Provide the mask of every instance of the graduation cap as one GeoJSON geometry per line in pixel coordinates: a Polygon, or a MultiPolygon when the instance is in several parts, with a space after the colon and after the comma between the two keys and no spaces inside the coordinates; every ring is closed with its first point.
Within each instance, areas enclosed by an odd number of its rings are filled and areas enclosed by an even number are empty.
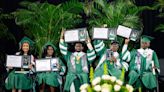
{"type": "Polygon", "coordinates": [[[47,46],[52,46],[55,51],[57,49],[55,45],[50,42],[47,42],[43,47],[44,50],[47,46]]]}
{"type": "Polygon", "coordinates": [[[27,43],[31,46],[33,46],[34,42],[34,40],[33,42],[30,38],[26,37],[23,37],[19,43],[19,45],[20,49],[23,43],[27,43]]]}
{"type": "Polygon", "coordinates": [[[154,39],[154,38],[150,36],[144,35],[141,37],[141,42],[152,42],[150,41],[154,39]]]}

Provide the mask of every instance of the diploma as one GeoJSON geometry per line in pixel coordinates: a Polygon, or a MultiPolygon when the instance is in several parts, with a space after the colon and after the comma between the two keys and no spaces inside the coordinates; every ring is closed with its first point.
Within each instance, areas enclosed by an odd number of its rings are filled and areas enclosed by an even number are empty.
{"type": "Polygon", "coordinates": [[[68,30],[70,31],[65,31],[64,36],[65,42],[74,42],[79,41],[79,31],[77,30],[68,30]]]}
{"type": "Polygon", "coordinates": [[[50,67],[51,61],[50,59],[36,59],[35,64],[36,72],[42,72],[47,71],[51,71],[51,65],[50,67]]]}
{"type": "Polygon", "coordinates": [[[9,67],[21,68],[22,66],[22,56],[11,55],[7,55],[7,59],[6,66],[9,67]]]}
{"type": "Polygon", "coordinates": [[[122,37],[129,38],[131,33],[132,29],[121,25],[119,25],[117,29],[117,35],[121,36],[122,37]]]}
{"type": "Polygon", "coordinates": [[[93,39],[105,39],[103,40],[108,39],[108,31],[109,33],[108,28],[93,28],[93,39]]]}

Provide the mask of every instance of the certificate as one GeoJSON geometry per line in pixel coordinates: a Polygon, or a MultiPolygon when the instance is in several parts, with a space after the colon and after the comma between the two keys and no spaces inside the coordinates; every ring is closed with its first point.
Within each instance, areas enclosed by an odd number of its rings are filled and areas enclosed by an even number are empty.
{"type": "Polygon", "coordinates": [[[51,70],[54,71],[59,71],[58,67],[57,67],[59,64],[59,59],[57,58],[52,58],[51,61],[51,70]]]}
{"type": "Polygon", "coordinates": [[[21,68],[22,66],[22,56],[11,55],[7,55],[7,59],[6,66],[9,67],[21,68]]]}
{"type": "Polygon", "coordinates": [[[108,39],[108,28],[93,28],[93,39],[108,39]]]}
{"type": "Polygon", "coordinates": [[[50,59],[36,59],[35,64],[36,72],[42,72],[47,71],[51,71],[51,65],[50,67],[51,61],[50,59]]]}
{"type": "Polygon", "coordinates": [[[79,41],[79,31],[77,30],[67,30],[69,31],[65,31],[64,36],[65,42],[74,42],[79,41]]]}
{"type": "Polygon", "coordinates": [[[140,33],[140,31],[136,30],[132,30],[130,37],[130,40],[134,41],[138,41],[136,40],[139,39],[140,33]]]}
{"type": "Polygon", "coordinates": [[[22,56],[22,68],[29,68],[29,66],[31,62],[31,56],[27,55],[29,56],[24,56],[26,55],[22,56]]]}
{"type": "Polygon", "coordinates": [[[122,37],[129,38],[131,33],[132,29],[121,25],[119,25],[117,29],[117,35],[121,36],[122,37]]]}
{"type": "Polygon", "coordinates": [[[109,28],[109,40],[115,40],[117,36],[116,28],[109,28]]]}

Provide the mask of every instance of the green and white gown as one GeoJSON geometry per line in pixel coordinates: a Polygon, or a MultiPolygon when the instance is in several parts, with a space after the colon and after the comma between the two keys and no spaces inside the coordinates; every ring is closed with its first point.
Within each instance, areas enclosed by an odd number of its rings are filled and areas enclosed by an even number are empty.
{"type": "MultiPolygon", "coordinates": [[[[44,72],[38,73],[37,74],[37,80],[40,86],[43,82],[44,83],[50,86],[55,87],[60,87],[58,86],[62,85],[62,76],[60,75],[64,75],[64,74],[66,70],[66,68],[61,60],[59,58],[59,63],[61,67],[59,71],[44,72]]],[[[50,57],[45,57],[48,58],[52,58],[50,57]]]]}
{"type": "Polygon", "coordinates": [[[113,63],[110,63],[110,61],[106,59],[106,55],[107,51],[106,53],[107,49],[106,50],[105,45],[103,41],[101,40],[95,40],[94,42],[94,46],[95,50],[100,57],[97,67],[95,68],[94,77],[98,77],[99,76],[101,77],[104,73],[104,64],[106,63],[108,67],[108,72],[109,74],[118,78],[120,78],[122,66],[123,67],[127,70],[125,71],[128,71],[128,63],[126,63],[130,61],[130,53],[127,49],[127,45],[124,45],[122,50],[121,55],[117,52],[113,52],[114,57],[118,60],[117,61],[113,63]]]}
{"type": "Polygon", "coordinates": [[[141,49],[134,50],[131,52],[131,56],[130,67],[129,66],[130,71],[128,76],[129,78],[129,84],[130,84],[136,87],[136,88],[141,87],[142,87],[142,83],[146,88],[150,89],[154,89],[153,88],[157,87],[156,80],[156,76],[154,76],[160,72],[160,71],[158,59],[156,54],[154,50],[147,48],[148,49],[144,49],[140,48],[141,49]],[[155,66],[156,68],[156,70],[155,70],[151,67],[155,66]],[[157,73],[156,71],[157,69],[157,73]]]}
{"type": "MultiPolygon", "coordinates": [[[[15,89],[13,88],[18,89],[26,90],[31,89],[32,89],[33,85],[33,81],[31,77],[29,75],[28,77],[29,69],[22,69],[24,70],[16,68],[15,68],[13,69],[12,70],[9,74],[5,81],[5,85],[6,89],[10,90],[11,89],[15,89]]],[[[33,60],[34,60],[33,56],[31,55],[32,58],[31,63],[34,64],[33,60]]],[[[19,53],[19,52],[15,54],[17,55],[21,54],[19,53]]],[[[14,60],[13,61],[14,63],[14,60]]]]}
{"type": "Polygon", "coordinates": [[[79,89],[80,85],[85,84],[83,83],[88,83],[89,78],[88,77],[88,64],[92,62],[96,57],[95,52],[93,49],[90,49],[86,52],[88,53],[80,52],[76,52],[72,53],[68,51],[67,50],[67,44],[63,41],[65,40],[60,40],[59,46],[60,48],[61,53],[64,55],[64,59],[65,59],[67,63],[68,71],[66,77],[66,79],[64,87],[64,91],[77,92],[81,91],[79,89]]]}

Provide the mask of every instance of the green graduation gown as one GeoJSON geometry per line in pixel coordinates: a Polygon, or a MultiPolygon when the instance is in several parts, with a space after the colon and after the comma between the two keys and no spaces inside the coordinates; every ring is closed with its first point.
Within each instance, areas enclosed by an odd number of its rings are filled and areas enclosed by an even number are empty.
{"type": "MultiPolygon", "coordinates": [[[[29,69],[24,69],[28,71],[21,71],[21,69],[14,68],[9,74],[5,81],[5,85],[6,89],[10,90],[11,89],[15,89],[13,88],[18,89],[27,90],[32,88],[33,86],[33,81],[31,77],[29,75],[28,77],[29,69]]],[[[34,64],[33,60],[30,61],[33,61],[30,63],[34,64]]],[[[15,54],[18,55],[19,55],[19,51],[18,53],[15,54]]],[[[32,58],[33,59],[33,57],[31,54],[32,58]]]]}
{"type": "Polygon", "coordinates": [[[156,81],[156,77],[154,73],[153,74],[152,64],[152,62],[155,66],[158,72],[159,72],[159,66],[158,59],[156,54],[153,50],[149,49],[145,49],[145,50],[141,48],[142,49],[134,50],[131,52],[131,56],[130,67],[129,66],[130,71],[128,76],[129,78],[129,84],[133,85],[137,88],[142,86],[142,83],[146,88],[151,89],[155,88],[157,86],[156,81]]]}
{"type": "Polygon", "coordinates": [[[109,74],[118,78],[120,78],[122,66],[123,67],[126,69],[128,69],[128,64],[125,62],[123,62],[125,61],[129,61],[130,59],[130,54],[128,50],[127,52],[127,45],[125,48],[125,45],[123,50],[122,48],[122,56],[123,58],[121,58],[119,53],[117,52],[113,52],[114,57],[118,60],[116,61],[118,62],[110,63],[110,61],[106,59],[106,52],[107,48],[106,50],[105,45],[103,42],[104,41],[99,40],[95,40],[94,42],[94,46],[95,50],[100,57],[97,67],[95,68],[94,77],[102,76],[104,73],[104,64],[106,63],[108,67],[108,72],[109,74]],[[125,60],[123,61],[122,62],[122,59],[125,60]]]}
{"type": "Polygon", "coordinates": [[[81,91],[79,89],[80,85],[85,84],[83,83],[88,83],[89,78],[88,77],[88,67],[89,63],[91,63],[96,57],[95,53],[93,49],[87,51],[87,54],[83,52],[76,52],[72,53],[68,51],[67,50],[67,44],[62,40],[61,39],[59,45],[61,53],[64,55],[64,58],[67,62],[68,71],[66,77],[66,79],[64,87],[64,91],[77,92],[81,91]]]}
{"type": "Polygon", "coordinates": [[[62,85],[62,79],[61,74],[64,74],[66,70],[66,69],[62,61],[59,59],[59,63],[61,67],[59,71],[45,72],[37,73],[37,80],[39,84],[39,85],[43,83],[44,83],[50,86],[57,87],[60,85],[62,85]]]}

